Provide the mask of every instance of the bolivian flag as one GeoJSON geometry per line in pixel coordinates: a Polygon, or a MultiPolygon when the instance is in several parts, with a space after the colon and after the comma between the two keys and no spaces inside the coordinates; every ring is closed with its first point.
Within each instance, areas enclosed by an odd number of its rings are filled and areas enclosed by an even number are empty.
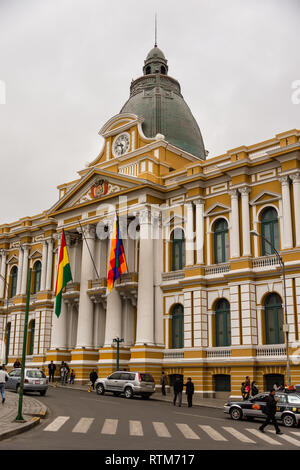
{"type": "Polygon", "coordinates": [[[115,218],[113,229],[113,233],[111,242],[111,246],[109,264],[107,282],[107,288],[110,293],[114,286],[115,281],[120,278],[121,274],[127,271],[127,267],[124,250],[122,239],[120,238],[119,223],[118,217],[115,218]]]}
{"type": "Polygon", "coordinates": [[[56,300],[55,303],[55,313],[58,318],[61,312],[62,292],[67,283],[72,280],[72,278],[69,261],[64,232],[62,229],[62,234],[61,243],[58,266],[56,286],[55,295],[56,300]]]}

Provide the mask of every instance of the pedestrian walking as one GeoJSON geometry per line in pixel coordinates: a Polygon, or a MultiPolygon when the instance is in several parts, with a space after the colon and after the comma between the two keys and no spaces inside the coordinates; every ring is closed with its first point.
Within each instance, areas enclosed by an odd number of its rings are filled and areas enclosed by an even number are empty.
{"type": "Polygon", "coordinates": [[[173,386],[174,392],[174,397],[173,402],[174,406],[176,405],[177,397],[178,395],[178,399],[179,401],[178,406],[181,407],[182,401],[183,382],[182,381],[180,378],[181,377],[177,377],[175,381],[173,386]]]}
{"type": "Polygon", "coordinates": [[[252,397],[258,394],[259,392],[258,388],[255,381],[252,381],[251,388],[251,395],[252,397]]]}
{"type": "Polygon", "coordinates": [[[93,369],[93,370],[90,374],[90,379],[92,386],[93,391],[95,388],[95,383],[98,378],[98,377],[97,373],[95,369],[93,369]]]}
{"type": "Polygon", "coordinates": [[[65,376],[65,384],[69,383],[68,382],[69,372],[70,374],[70,369],[67,363],[65,362],[66,373],[65,376]]]}
{"type": "Polygon", "coordinates": [[[165,388],[168,383],[168,381],[167,377],[164,372],[163,370],[162,372],[161,378],[160,380],[162,395],[166,396],[166,393],[165,388]]]}
{"type": "Polygon", "coordinates": [[[7,373],[4,369],[4,366],[0,366],[0,391],[2,398],[2,404],[4,404],[5,400],[5,387],[6,381],[7,381],[9,377],[7,373]]]}
{"type": "Polygon", "coordinates": [[[276,420],[276,410],[278,398],[276,400],[275,395],[275,389],[273,388],[267,398],[265,408],[261,411],[263,411],[263,413],[267,415],[265,422],[259,427],[259,431],[264,432],[264,428],[269,424],[271,423],[273,424],[275,428],[276,434],[283,434],[280,430],[280,429],[276,420]]]}
{"type": "Polygon", "coordinates": [[[55,365],[52,360],[49,365],[48,363],[49,377],[49,382],[51,382],[51,378],[52,378],[52,382],[54,382],[54,377],[56,369],[56,365],[55,365]]]}
{"type": "Polygon", "coordinates": [[[72,368],[70,375],[70,384],[74,384],[75,376],[74,368],[73,370],[72,368]]]}
{"type": "Polygon", "coordinates": [[[186,387],[187,400],[188,402],[188,407],[192,407],[192,400],[194,392],[194,385],[190,376],[187,380],[187,383],[183,385],[186,387]]]}

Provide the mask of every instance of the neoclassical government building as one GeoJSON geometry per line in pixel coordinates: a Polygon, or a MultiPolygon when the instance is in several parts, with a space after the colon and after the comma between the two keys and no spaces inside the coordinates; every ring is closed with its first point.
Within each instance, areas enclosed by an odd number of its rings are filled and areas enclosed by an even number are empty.
{"type": "Polygon", "coordinates": [[[156,45],[144,60],[143,75],[130,83],[130,97],[119,112],[103,125],[99,133],[105,140],[99,155],[79,172],[76,179],[58,186],[58,201],[42,213],[0,226],[0,320],[1,360],[10,369],[17,358],[21,359],[28,269],[32,268],[32,278],[26,364],[46,369],[51,360],[58,364],[64,360],[75,370],[77,382],[87,381],[91,369],[96,368],[102,377],[116,369],[116,337],[123,338],[120,347],[120,368],[135,371],[149,371],[158,383],[163,369],[172,381],[177,374],[193,379],[199,396],[215,396],[219,391],[240,397],[241,382],[246,375],[257,381],[260,390],[276,382],[287,381],[287,346],[284,333],[288,329],[291,377],[294,385],[300,382],[300,130],[288,130],[257,143],[228,150],[221,155],[208,157],[198,125],[182,95],[179,82],[169,75],[168,63],[162,51],[156,45]],[[112,222],[116,212],[119,217],[128,269],[116,283],[112,293],[107,295],[106,287],[112,222]],[[64,288],[61,317],[54,315],[54,293],[62,228],[65,232],[73,280],[64,288]],[[276,250],[284,260],[286,278],[285,301],[282,268],[276,250]]]}

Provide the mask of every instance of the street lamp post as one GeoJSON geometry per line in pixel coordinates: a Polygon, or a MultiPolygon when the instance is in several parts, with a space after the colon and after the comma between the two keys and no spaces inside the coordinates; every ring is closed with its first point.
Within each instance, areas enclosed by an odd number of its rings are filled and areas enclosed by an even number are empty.
{"type": "Polygon", "coordinates": [[[118,372],[119,368],[119,344],[125,340],[122,338],[117,337],[113,339],[113,342],[117,343],[117,360],[116,369],[118,372]]]}
{"type": "Polygon", "coordinates": [[[287,311],[286,288],[285,265],[282,258],[272,243],[265,237],[254,230],[250,231],[251,236],[252,235],[262,238],[265,242],[269,244],[274,251],[278,259],[282,269],[283,282],[284,298],[284,315],[285,323],[283,327],[283,328],[285,335],[286,348],[287,366],[287,372],[288,386],[292,385],[291,384],[290,368],[289,349],[289,333],[287,317],[287,311]]]}

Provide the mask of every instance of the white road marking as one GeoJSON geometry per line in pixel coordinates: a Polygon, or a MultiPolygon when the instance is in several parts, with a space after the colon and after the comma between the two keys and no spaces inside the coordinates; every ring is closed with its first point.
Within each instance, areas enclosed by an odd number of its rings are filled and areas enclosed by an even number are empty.
{"type": "Polygon", "coordinates": [[[178,428],[182,433],[186,439],[195,439],[199,440],[201,438],[186,424],[176,423],[176,425],[178,428]]]}
{"type": "MultiPolygon", "coordinates": [[[[284,439],[286,441],[290,444],[292,444],[298,447],[300,447],[300,441],[296,439],[289,435],[285,434],[281,435],[279,435],[277,436],[281,439],[284,439]]],[[[269,432],[273,434],[275,434],[275,430],[270,430],[269,432]]]]}
{"type": "Polygon", "coordinates": [[[136,421],[130,420],[129,423],[130,435],[133,436],[142,436],[144,435],[143,431],[142,424],[140,421],[136,421]]]}
{"type": "Polygon", "coordinates": [[[276,441],[267,435],[263,433],[256,429],[247,429],[247,431],[251,433],[257,437],[261,439],[270,444],[275,445],[282,445],[280,442],[276,441]]]}
{"type": "Polygon", "coordinates": [[[224,427],[223,425],[223,429],[224,429],[235,437],[242,442],[249,443],[255,443],[255,441],[254,441],[238,431],[234,428],[230,427],[224,427]]]}
{"type": "Polygon", "coordinates": [[[154,422],[152,423],[156,433],[159,437],[171,438],[171,436],[165,424],[161,422],[154,422]]]}
{"type": "Polygon", "coordinates": [[[101,431],[101,434],[105,434],[114,435],[116,434],[118,424],[118,420],[114,419],[105,419],[105,421],[101,431]]]}
{"type": "Polygon", "coordinates": [[[48,431],[55,432],[59,430],[65,423],[65,422],[69,420],[70,417],[68,416],[60,416],[58,417],[44,429],[44,431],[48,431]]]}
{"type": "Polygon", "coordinates": [[[94,420],[94,418],[86,418],[82,417],[73,429],[72,432],[77,433],[87,433],[87,432],[89,429],[94,420]]]}
{"type": "Polygon", "coordinates": [[[206,425],[199,425],[200,428],[210,436],[213,440],[220,441],[226,441],[228,440],[217,431],[210,426],[206,425]]]}

